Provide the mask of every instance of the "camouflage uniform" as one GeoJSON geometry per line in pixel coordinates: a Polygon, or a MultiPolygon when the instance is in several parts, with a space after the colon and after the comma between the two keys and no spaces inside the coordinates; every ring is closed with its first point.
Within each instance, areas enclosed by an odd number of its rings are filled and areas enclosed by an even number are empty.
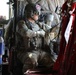
{"type": "Polygon", "coordinates": [[[45,31],[46,33],[49,29],[49,27],[46,27],[48,26],[40,23],[39,25],[35,23],[32,23],[28,21],[26,22],[22,20],[18,23],[18,24],[16,28],[16,32],[17,36],[16,34],[17,40],[16,38],[17,42],[17,55],[20,60],[24,65],[23,67],[23,71],[27,71],[26,70],[31,68],[35,68],[40,65],[51,68],[52,64],[53,66],[53,61],[52,61],[50,53],[46,52],[48,51],[43,51],[42,48],[42,40],[45,35],[45,31]],[[35,32],[39,31],[39,33],[38,34],[35,32]]]}

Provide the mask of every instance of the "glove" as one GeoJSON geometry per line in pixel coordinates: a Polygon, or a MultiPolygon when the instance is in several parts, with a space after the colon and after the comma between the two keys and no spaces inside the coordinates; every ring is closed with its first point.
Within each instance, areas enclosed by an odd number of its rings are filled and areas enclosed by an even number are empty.
{"type": "Polygon", "coordinates": [[[36,36],[40,36],[40,31],[35,32],[36,34],[36,36]]]}
{"type": "Polygon", "coordinates": [[[42,38],[45,34],[45,32],[43,31],[37,31],[36,34],[36,36],[42,36],[42,38]]]}

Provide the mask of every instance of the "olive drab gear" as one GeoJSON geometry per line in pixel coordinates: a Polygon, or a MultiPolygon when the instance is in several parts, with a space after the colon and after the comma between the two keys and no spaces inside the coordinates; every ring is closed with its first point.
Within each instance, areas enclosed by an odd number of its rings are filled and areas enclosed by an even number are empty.
{"type": "Polygon", "coordinates": [[[43,40],[42,42],[42,36],[37,35],[33,32],[40,30],[41,33],[43,33],[43,29],[40,28],[36,23],[32,23],[27,20],[27,24],[25,20],[24,22],[23,20],[19,22],[17,26],[17,33],[19,34],[16,35],[17,39],[17,55],[18,59],[22,62],[24,66],[23,67],[23,72],[24,72],[28,69],[35,68],[40,65],[44,66],[48,68],[51,68],[53,66],[54,62],[51,57],[50,52],[48,52],[48,50],[50,51],[50,49],[47,48],[47,49],[43,48],[45,49],[42,49],[42,44],[43,40]],[[47,60],[45,60],[46,57],[47,60]],[[31,35],[30,33],[31,31],[31,35]]]}

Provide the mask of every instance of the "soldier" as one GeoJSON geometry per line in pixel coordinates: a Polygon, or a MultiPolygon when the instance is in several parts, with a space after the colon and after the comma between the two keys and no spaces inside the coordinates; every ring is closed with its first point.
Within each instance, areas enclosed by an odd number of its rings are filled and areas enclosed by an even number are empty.
{"type": "Polygon", "coordinates": [[[20,58],[20,60],[23,64],[23,73],[27,71],[28,69],[32,69],[37,68],[35,67],[42,65],[40,66],[45,66],[47,68],[51,68],[53,66],[54,62],[52,59],[49,51],[46,51],[48,50],[48,46],[47,49],[44,48],[45,47],[44,42],[44,38],[45,34],[49,32],[50,28],[48,27],[49,26],[42,23],[39,23],[37,22],[39,14],[40,6],[36,4],[36,5],[31,3],[29,4],[27,4],[24,11],[25,17],[25,19],[18,22],[17,26],[16,27],[16,31],[17,43],[16,41],[17,47],[17,56],[19,60],[20,58]],[[46,49],[44,50],[42,49],[46,49]]]}

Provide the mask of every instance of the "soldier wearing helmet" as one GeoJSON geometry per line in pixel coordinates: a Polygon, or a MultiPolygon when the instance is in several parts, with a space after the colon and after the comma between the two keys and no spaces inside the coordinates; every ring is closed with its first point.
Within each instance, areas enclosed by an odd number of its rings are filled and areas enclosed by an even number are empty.
{"type": "Polygon", "coordinates": [[[16,27],[16,32],[17,36],[16,34],[17,42],[16,41],[17,49],[17,56],[23,64],[23,73],[27,71],[28,69],[32,69],[33,67],[33,69],[40,65],[43,66],[45,66],[47,68],[51,68],[53,66],[54,62],[51,57],[50,52],[48,48],[45,50],[43,49],[46,49],[42,47],[44,47],[44,40],[43,40],[46,33],[47,32],[51,29],[46,25],[42,23],[37,23],[38,18],[40,13],[40,6],[36,4],[36,5],[31,3],[29,5],[28,3],[25,7],[24,13],[25,15],[24,17],[26,18],[23,20],[19,21],[16,27]]]}

